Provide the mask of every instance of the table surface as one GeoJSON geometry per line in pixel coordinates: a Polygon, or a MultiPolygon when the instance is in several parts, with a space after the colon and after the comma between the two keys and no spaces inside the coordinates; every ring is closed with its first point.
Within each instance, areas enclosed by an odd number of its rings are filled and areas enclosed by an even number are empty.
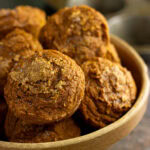
{"type": "MultiPolygon", "coordinates": [[[[112,150],[150,150],[150,95],[149,97],[149,102],[147,110],[142,120],[138,126],[126,137],[116,144],[115,144],[109,149],[112,150]]],[[[150,64],[148,65],[149,67],[149,77],[150,75],[150,64]]]]}

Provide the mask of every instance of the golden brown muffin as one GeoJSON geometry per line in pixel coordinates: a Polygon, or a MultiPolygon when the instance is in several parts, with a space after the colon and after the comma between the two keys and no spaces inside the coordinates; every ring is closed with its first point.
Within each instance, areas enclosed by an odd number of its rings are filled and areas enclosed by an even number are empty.
{"type": "Polygon", "coordinates": [[[2,137],[4,133],[3,134],[4,130],[4,123],[7,112],[7,105],[3,97],[0,97],[0,138],[2,138],[2,137]]]}
{"type": "Polygon", "coordinates": [[[4,37],[7,34],[16,28],[20,28],[25,30],[25,31],[30,33],[34,35],[36,37],[38,37],[40,30],[45,24],[46,22],[46,16],[44,12],[45,11],[40,10],[40,9],[28,6],[18,6],[14,9],[1,9],[0,12],[0,39],[4,37]]]}
{"type": "Polygon", "coordinates": [[[67,119],[57,123],[49,125],[35,125],[27,124],[23,121],[19,119],[18,119],[10,112],[8,112],[7,117],[5,123],[5,131],[9,141],[15,142],[26,143],[32,143],[49,142],[54,141],[63,140],[80,136],[80,128],[77,126],[72,118],[67,119]]]}
{"type": "Polygon", "coordinates": [[[24,57],[27,57],[34,54],[34,51],[42,49],[42,47],[40,43],[35,39],[33,37],[31,34],[27,33],[23,30],[19,29],[15,29],[3,38],[0,42],[0,95],[4,94],[3,93],[4,86],[6,82],[8,73],[9,73],[11,69],[14,65],[16,63],[21,59],[24,57]]]}
{"type": "Polygon", "coordinates": [[[120,63],[121,63],[121,61],[118,54],[116,49],[114,45],[111,43],[109,44],[108,45],[107,52],[105,58],[113,62],[120,63]]]}
{"type": "Polygon", "coordinates": [[[94,9],[87,6],[75,6],[71,8],[66,8],[62,9],[53,15],[49,17],[47,23],[43,28],[41,31],[40,36],[40,40],[44,47],[45,48],[50,48],[58,50],[63,53],[71,57],[72,58],[80,65],[85,61],[91,58],[96,56],[105,57],[107,50],[106,46],[108,45],[109,41],[108,25],[104,17],[104,16],[94,9]]]}
{"type": "Polygon", "coordinates": [[[99,128],[104,127],[109,124],[115,121],[119,118],[126,112],[130,109],[135,100],[136,96],[136,86],[133,78],[131,74],[127,69],[116,63],[112,63],[111,61],[101,58],[95,58],[95,59],[85,62],[82,66],[82,68],[85,74],[86,87],[85,90],[85,96],[81,104],[80,111],[81,111],[83,115],[85,120],[95,127],[99,128]]]}
{"type": "Polygon", "coordinates": [[[37,53],[31,57],[24,59],[16,64],[16,65],[9,74],[7,83],[5,87],[5,97],[11,111],[19,118],[24,118],[27,122],[35,124],[43,124],[50,123],[62,120],[62,119],[70,117],[76,110],[80,104],[81,100],[83,99],[84,93],[85,83],[84,74],[80,67],[70,58],[57,51],[53,50],[47,50],[42,52],[37,53]]]}

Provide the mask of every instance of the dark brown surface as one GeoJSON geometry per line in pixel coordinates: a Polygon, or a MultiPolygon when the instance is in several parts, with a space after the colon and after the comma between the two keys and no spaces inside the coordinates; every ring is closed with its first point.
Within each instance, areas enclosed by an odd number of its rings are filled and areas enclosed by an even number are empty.
{"type": "Polygon", "coordinates": [[[7,108],[8,110],[7,105],[3,97],[0,97],[0,139],[3,139],[4,135],[4,123],[7,112],[7,108]]]}
{"type": "Polygon", "coordinates": [[[80,103],[84,96],[85,80],[84,74],[80,67],[75,63],[75,61],[59,52],[54,50],[45,50],[37,53],[31,57],[24,59],[17,64],[15,66],[11,71],[8,76],[8,81],[5,87],[5,98],[10,109],[18,118],[22,118],[28,122],[35,124],[41,124],[50,123],[62,120],[62,119],[70,117],[76,110],[79,107],[80,103]]]}
{"type": "MultiPolygon", "coordinates": [[[[143,118],[143,119],[137,127],[126,137],[119,142],[112,146],[109,150],[150,150],[150,102],[149,102],[148,106],[147,110],[143,118]]],[[[149,77],[150,75],[150,70],[149,71],[149,77]]],[[[149,64],[149,69],[150,69],[150,65],[149,64]]],[[[150,101],[150,97],[149,95],[149,100],[150,101]]]]}

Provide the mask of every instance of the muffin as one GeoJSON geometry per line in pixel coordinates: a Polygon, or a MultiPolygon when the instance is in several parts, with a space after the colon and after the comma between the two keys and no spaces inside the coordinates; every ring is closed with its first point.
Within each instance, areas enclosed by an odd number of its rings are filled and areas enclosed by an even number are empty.
{"type": "Polygon", "coordinates": [[[19,28],[25,30],[25,31],[30,33],[36,37],[38,37],[40,30],[45,24],[46,22],[46,17],[45,12],[37,8],[32,7],[28,6],[18,6],[14,9],[1,9],[0,12],[0,39],[4,37],[7,34],[16,28],[19,28]]]}
{"type": "Polygon", "coordinates": [[[137,91],[135,82],[131,74],[127,69],[116,63],[112,63],[111,61],[101,58],[94,58],[93,60],[85,62],[82,66],[82,68],[85,74],[85,79],[86,83],[85,88],[85,95],[83,100],[80,106],[80,110],[86,122],[87,122],[91,125],[96,128],[101,128],[106,126],[112,123],[118,119],[130,109],[135,100],[136,96],[136,91],[137,91]]]}
{"type": "Polygon", "coordinates": [[[7,80],[7,76],[11,69],[14,65],[16,63],[21,59],[24,57],[27,57],[33,54],[35,53],[33,52],[40,49],[41,51],[42,47],[41,44],[34,38],[33,37],[31,34],[27,33],[23,30],[19,29],[15,29],[3,38],[0,42],[0,95],[3,95],[3,90],[7,80]]]}
{"type": "Polygon", "coordinates": [[[69,118],[60,122],[54,124],[46,125],[39,125],[27,124],[23,121],[19,119],[18,119],[10,112],[8,112],[7,117],[5,123],[5,129],[7,137],[8,137],[9,141],[13,142],[26,143],[34,143],[49,142],[63,140],[80,136],[80,129],[76,124],[72,118],[69,118]]]}
{"type": "Polygon", "coordinates": [[[87,6],[75,6],[71,8],[66,8],[62,9],[53,15],[49,17],[47,22],[46,24],[42,29],[40,35],[40,40],[42,44],[45,49],[50,48],[55,49],[69,56],[74,59],[77,63],[77,64],[81,65],[83,62],[96,56],[99,57],[106,57],[107,51],[107,47],[110,41],[109,38],[109,34],[107,22],[103,15],[101,14],[97,11],[87,6]]]}
{"type": "Polygon", "coordinates": [[[84,74],[80,67],[70,58],[59,52],[54,50],[48,50],[39,52],[32,56],[22,60],[16,64],[9,74],[8,77],[7,83],[5,87],[5,97],[10,110],[13,112],[16,117],[20,118],[24,118],[28,123],[39,124],[46,124],[56,122],[69,117],[74,113],[79,106],[84,96],[85,82],[84,74]]]}

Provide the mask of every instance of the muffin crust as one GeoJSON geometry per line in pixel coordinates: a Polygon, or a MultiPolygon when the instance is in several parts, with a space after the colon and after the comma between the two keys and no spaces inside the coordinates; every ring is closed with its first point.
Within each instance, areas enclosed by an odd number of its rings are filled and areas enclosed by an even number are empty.
{"type": "Polygon", "coordinates": [[[37,8],[36,8],[29,6],[18,6],[14,9],[1,9],[0,12],[0,39],[1,39],[7,34],[12,31],[16,28],[19,28],[25,30],[27,32],[32,34],[33,36],[38,37],[40,30],[45,24],[46,22],[46,17],[45,12],[37,8]]]}
{"type": "Polygon", "coordinates": [[[37,50],[41,50],[42,48],[41,44],[36,40],[38,39],[34,39],[32,35],[28,33],[27,33],[23,30],[19,29],[15,29],[3,38],[0,42],[0,95],[3,95],[4,85],[5,85],[7,80],[7,76],[10,71],[12,68],[20,59],[28,57],[31,55],[33,55],[37,50]]]}
{"type": "Polygon", "coordinates": [[[104,127],[120,118],[123,114],[129,110],[134,102],[136,97],[136,86],[133,78],[130,72],[125,68],[118,64],[110,62],[111,61],[101,58],[96,58],[92,60],[85,62],[82,66],[82,68],[85,74],[86,85],[85,92],[85,96],[81,104],[80,109],[83,115],[85,120],[95,127],[98,128],[104,127]]]}
{"type": "Polygon", "coordinates": [[[5,131],[9,141],[13,142],[26,143],[34,143],[49,142],[63,140],[70,138],[74,138],[75,137],[80,136],[80,129],[76,124],[72,118],[69,118],[60,122],[54,124],[46,125],[39,125],[27,124],[23,121],[19,119],[18,119],[10,112],[8,112],[7,117],[5,123],[5,131]]]}
{"type": "Polygon", "coordinates": [[[41,31],[40,36],[40,40],[43,45],[44,48],[50,48],[55,49],[71,57],[72,58],[80,65],[85,61],[91,58],[96,56],[105,57],[107,52],[107,48],[105,47],[109,44],[109,39],[108,26],[104,16],[94,9],[87,6],[75,6],[71,8],[66,8],[62,9],[53,15],[49,17],[47,23],[43,28],[41,31]]]}
{"type": "Polygon", "coordinates": [[[36,124],[41,124],[50,123],[62,120],[62,119],[70,117],[76,110],[79,106],[83,98],[84,94],[85,83],[84,74],[80,67],[70,58],[57,51],[53,50],[44,50],[46,51],[38,52],[32,56],[19,62],[15,66],[11,72],[10,72],[8,77],[8,81],[5,87],[5,97],[11,111],[19,118],[24,118],[28,122],[36,124]]]}

